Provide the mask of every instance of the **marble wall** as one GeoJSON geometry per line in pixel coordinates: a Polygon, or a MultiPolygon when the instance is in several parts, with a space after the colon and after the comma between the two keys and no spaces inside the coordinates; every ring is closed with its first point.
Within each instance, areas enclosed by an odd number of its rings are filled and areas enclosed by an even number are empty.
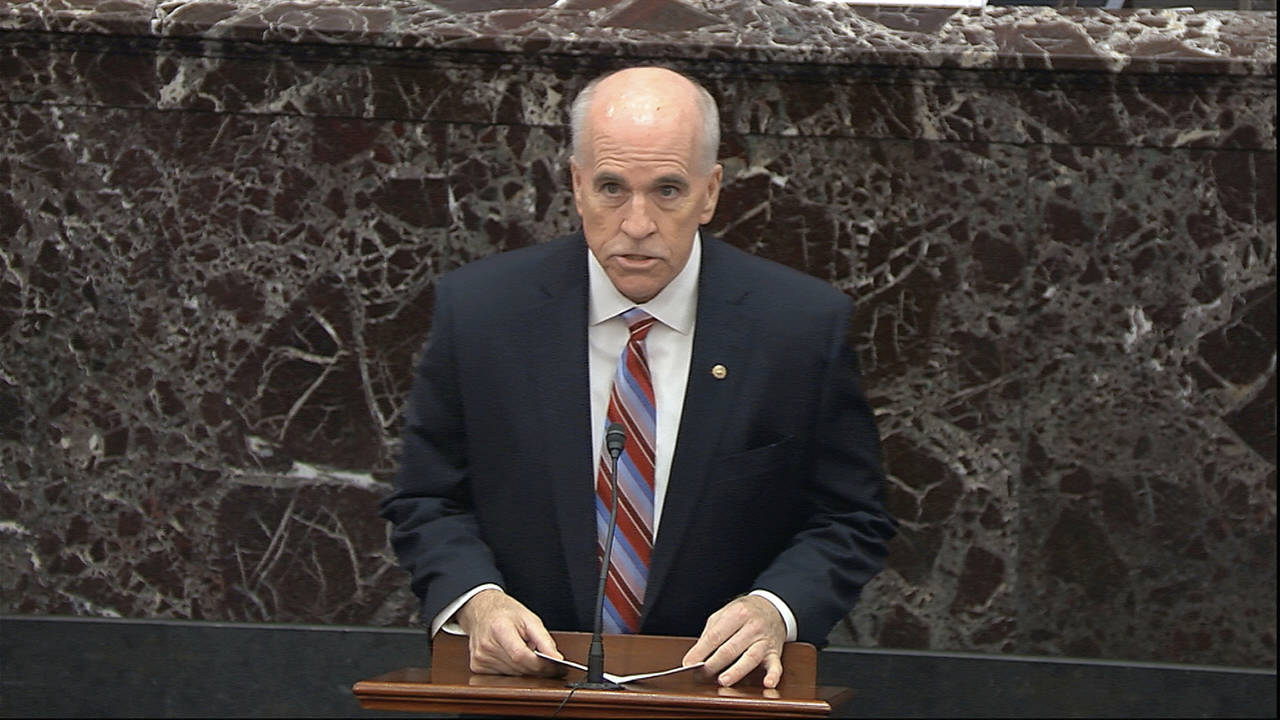
{"type": "Polygon", "coordinates": [[[1276,667],[1275,13],[994,9],[967,12],[858,10],[828,3],[739,0],[500,0],[245,2],[36,0],[0,2],[0,613],[389,625],[414,622],[414,603],[390,558],[375,503],[387,489],[412,361],[427,334],[434,278],[467,260],[561,235],[575,227],[567,186],[565,106],[588,77],[621,64],[661,61],[701,78],[722,103],[727,182],[712,233],[833,282],[859,302],[854,335],[884,436],[891,506],[903,523],[888,568],[831,638],[835,644],[1276,667]]]}

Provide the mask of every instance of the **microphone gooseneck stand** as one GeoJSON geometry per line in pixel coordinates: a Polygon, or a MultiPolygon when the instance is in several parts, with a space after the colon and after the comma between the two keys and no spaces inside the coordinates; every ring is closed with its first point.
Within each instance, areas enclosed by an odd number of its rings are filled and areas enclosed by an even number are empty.
{"type": "Polygon", "coordinates": [[[611,505],[608,530],[601,562],[601,572],[598,584],[593,632],[588,654],[587,673],[584,680],[569,685],[576,689],[617,690],[626,689],[621,685],[604,679],[604,655],[602,639],[603,607],[606,582],[611,556],[617,517],[617,498],[618,494],[617,467],[619,457],[625,444],[625,429],[621,423],[614,422],[609,425],[606,431],[606,447],[610,457],[610,469],[611,505]]]}

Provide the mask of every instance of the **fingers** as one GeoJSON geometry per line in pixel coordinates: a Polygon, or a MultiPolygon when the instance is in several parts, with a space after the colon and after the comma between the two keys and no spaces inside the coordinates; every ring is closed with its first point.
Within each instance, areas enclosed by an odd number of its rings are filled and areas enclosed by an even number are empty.
{"type": "Polygon", "coordinates": [[[513,598],[498,590],[486,590],[471,598],[457,613],[458,622],[469,635],[470,669],[475,673],[514,675],[556,675],[559,671],[558,666],[534,655],[535,649],[555,657],[562,657],[549,633],[538,617],[513,598]]]}
{"type": "MultiPolygon", "coordinates": [[[[539,651],[545,654],[558,659],[563,659],[563,655],[558,649],[553,638],[538,617],[530,612],[529,616],[534,622],[525,626],[523,637],[528,648],[539,651]]],[[[539,662],[545,665],[548,662],[539,658],[539,662]]],[[[560,667],[552,665],[553,669],[560,667]]]]}
{"type": "Polygon", "coordinates": [[[681,665],[689,665],[706,661],[715,650],[720,647],[729,636],[724,634],[728,624],[722,624],[717,621],[719,611],[708,619],[703,632],[692,647],[688,650],[681,661],[681,665]]]}
{"type": "Polygon", "coordinates": [[[716,678],[718,684],[724,687],[732,686],[747,676],[758,667],[763,667],[764,671],[762,686],[768,688],[776,688],[781,679],[782,669],[780,650],[771,648],[766,640],[762,639],[753,643],[716,678]]]}
{"type": "Polygon", "coordinates": [[[682,662],[688,664],[705,661],[708,672],[718,673],[716,680],[722,687],[735,684],[759,666],[764,668],[763,685],[768,688],[776,687],[782,676],[781,650],[786,636],[785,624],[772,603],[760,597],[746,596],[732,601],[709,618],[702,634],[686,654],[682,662]]]}
{"type": "Polygon", "coordinates": [[[762,683],[763,687],[772,689],[777,687],[782,678],[783,668],[780,652],[772,653],[766,655],[764,663],[765,669],[765,675],[762,683]]]}
{"type": "MultiPolygon", "coordinates": [[[[494,624],[492,632],[482,633],[471,640],[471,672],[487,674],[552,676],[560,673],[559,666],[538,657],[520,632],[520,628],[501,619],[494,624]]],[[[559,656],[552,644],[550,651],[542,650],[550,655],[559,656]]]]}
{"type": "Polygon", "coordinates": [[[507,616],[499,616],[494,618],[488,628],[472,636],[471,668],[473,672],[510,675],[537,674],[542,670],[542,660],[536,656],[525,640],[522,627],[517,620],[507,616]]]}

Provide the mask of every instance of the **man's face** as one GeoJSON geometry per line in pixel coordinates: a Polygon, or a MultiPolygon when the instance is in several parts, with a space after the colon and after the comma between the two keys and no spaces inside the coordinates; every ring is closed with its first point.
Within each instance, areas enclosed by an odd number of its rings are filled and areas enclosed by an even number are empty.
{"type": "Polygon", "coordinates": [[[588,245],[617,289],[636,304],[651,300],[683,269],[690,255],[694,236],[699,225],[710,221],[715,211],[722,174],[721,165],[706,171],[698,157],[698,113],[691,107],[680,109],[678,100],[645,109],[625,100],[612,105],[607,97],[598,97],[589,116],[581,167],[576,157],[571,165],[575,200],[588,245]]]}

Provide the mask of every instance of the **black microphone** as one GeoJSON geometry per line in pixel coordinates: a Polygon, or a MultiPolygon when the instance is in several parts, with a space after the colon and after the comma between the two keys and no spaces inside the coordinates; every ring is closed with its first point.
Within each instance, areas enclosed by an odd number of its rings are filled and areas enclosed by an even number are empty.
{"type": "Polygon", "coordinates": [[[588,654],[587,673],[584,682],[572,684],[576,688],[611,690],[622,690],[623,686],[604,679],[604,655],[602,639],[603,609],[605,590],[616,526],[618,489],[617,480],[617,463],[625,445],[626,434],[624,426],[616,421],[608,425],[606,432],[606,448],[610,458],[611,508],[609,518],[609,526],[605,543],[598,584],[593,633],[588,654]]]}
{"type": "Polygon", "coordinates": [[[613,463],[616,463],[625,446],[625,428],[621,423],[613,422],[608,427],[606,431],[606,447],[613,463]]]}

